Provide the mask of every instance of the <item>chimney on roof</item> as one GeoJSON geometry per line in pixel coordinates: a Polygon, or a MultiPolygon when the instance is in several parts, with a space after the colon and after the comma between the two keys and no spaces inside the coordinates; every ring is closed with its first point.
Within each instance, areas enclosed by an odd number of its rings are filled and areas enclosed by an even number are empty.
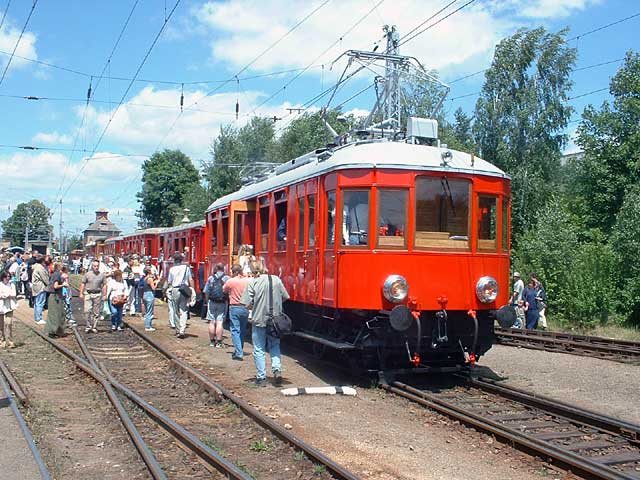
{"type": "Polygon", "coordinates": [[[108,213],[109,211],[105,208],[100,208],[95,212],[96,214],[96,221],[98,221],[102,219],[104,220],[108,220],[108,213]]]}

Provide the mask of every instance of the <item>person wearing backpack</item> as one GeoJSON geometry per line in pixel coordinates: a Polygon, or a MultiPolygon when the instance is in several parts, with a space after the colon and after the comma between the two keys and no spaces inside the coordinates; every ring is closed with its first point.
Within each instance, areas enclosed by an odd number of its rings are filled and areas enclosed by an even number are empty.
{"type": "Polygon", "coordinates": [[[219,263],[214,266],[214,274],[209,277],[204,290],[205,298],[208,306],[207,319],[209,322],[209,330],[210,346],[217,348],[223,348],[222,340],[223,328],[223,322],[225,318],[227,307],[227,296],[222,289],[225,283],[229,278],[224,272],[224,265],[219,263]]]}

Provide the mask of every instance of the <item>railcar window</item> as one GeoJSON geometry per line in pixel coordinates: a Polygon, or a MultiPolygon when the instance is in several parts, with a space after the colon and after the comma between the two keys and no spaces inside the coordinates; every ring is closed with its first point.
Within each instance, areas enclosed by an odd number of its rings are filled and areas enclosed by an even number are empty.
{"type": "Polygon", "coordinates": [[[276,216],[276,251],[282,251],[286,250],[286,244],[288,228],[287,221],[287,201],[280,203],[275,204],[276,216]]]}
{"type": "Polygon", "coordinates": [[[508,252],[509,248],[509,243],[508,220],[508,204],[509,202],[507,197],[503,197],[502,204],[502,252],[508,252]]]}
{"type": "Polygon", "coordinates": [[[378,189],[378,247],[395,247],[406,248],[406,234],[408,193],[407,189],[397,190],[378,189]]]}
{"type": "Polygon", "coordinates": [[[216,219],[212,221],[211,234],[211,246],[213,251],[217,251],[217,245],[218,229],[217,231],[218,225],[218,220],[216,219]]]}
{"type": "Polygon", "coordinates": [[[266,206],[262,206],[260,209],[260,231],[261,235],[260,240],[260,251],[265,253],[268,249],[268,243],[269,221],[269,207],[267,202],[266,206]]]}
{"type": "Polygon", "coordinates": [[[327,192],[327,222],[326,226],[327,230],[327,247],[333,247],[335,243],[335,222],[336,210],[335,195],[335,191],[327,192]]]}
{"type": "Polygon", "coordinates": [[[469,249],[469,214],[470,182],[466,180],[443,177],[423,177],[416,178],[416,220],[415,247],[437,249],[441,248],[454,249],[469,249]]]}
{"type": "Polygon", "coordinates": [[[478,239],[478,250],[487,251],[496,251],[497,247],[497,197],[480,195],[478,198],[478,213],[477,217],[478,239]]]}
{"type": "Polygon", "coordinates": [[[307,244],[309,248],[315,245],[315,196],[310,194],[307,198],[308,208],[309,225],[308,232],[308,240],[307,244]]]}
{"type": "Polygon", "coordinates": [[[304,197],[300,197],[298,200],[298,234],[297,241],[298,245],[297,246],[298,250],[304,250],[304,224],[305,220],[304,201],[304,197]]]}
{"type": "Polygon", "coordinates": [[[343,211],[342,242],[342,246],[367,246],[369,237],[369,195],[370,190],[343,190],[343,211]]]}
{"type": "Polygon", "coordinates": [[[225,218],[223,214],[223,217],[221,221],[222,223],[223,244],[223,248],[225,248],[226,249],[229,245],[229,219],[228,214],[225,218]]]}

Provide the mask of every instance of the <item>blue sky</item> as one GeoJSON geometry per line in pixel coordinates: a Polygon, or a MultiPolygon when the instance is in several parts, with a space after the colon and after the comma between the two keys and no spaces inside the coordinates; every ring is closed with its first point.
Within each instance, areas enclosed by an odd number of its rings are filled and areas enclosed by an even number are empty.
{"type": "MultiPolygon", "coordinates": [[[[228,123],[243,124],[253,115],[287,117],[276,125],[280,130],[292,117],[285,108],[301,106],[334,81],[341,71],[340,64],[330,68],[333,60],[345,49],[370,49],[382,37],[382,24],[396,24],[401,35],[417,26],[450,1],[438,0],[322,0],[307,1],[263,0],[212,1],[182,0],[167,25],[121,105],[115,110],[176,0],[51,1],[39,0],[0,87],[0,172],[5,195],[0,201],[0,220],[7,217],[16,204],[37,197],[56,213],[52,222],[58,235],[59,198],[63,198],[62,214],[65,234],[80,232],[93,220],[96,208],[109,207],[112,220],[127,232],[137,225],[135,193],[140,189],[140,164],[158,148],[180,148],[192,157],[196,166],[210,155],[208,150],[221,125],[228,123]],[[308,15],[306,20],[238,76],[239,80],[225,83],[308,15]],[[134,5],[129,23],[109,62],[111,51],[134,5]],[[85,100],[90,81],[95,95],[88,105],[85,100]],[[10,146],[38,146],[42,151],[21,150],[10,146]],[[73,70],[77,73],[26,60],[18,56],[73,70]],[[186,111],[180,113],[179,100],[184,90],[186,111]],[[235,101],[240,103],[240,117],[235,120],[235,101]],[[36,101],[13,97],[35,96],[46,98],[36,101]],[[273,74],[296,68],[296,72],[273,74]]],[[[426,67],[437,69],[445,83],[488,67],[496,43],[519,28],[543,25],[553,31],[569,26],[571,38],[640,12],[639,0],[477,0],[401,47],[402,53],[417,56],[426,67]]],[[[623,58],[626,51],[640,49],[640,16],[571,41],[578,50],[577,69],[623,58]]],[[[4,70],[11,53],[31,9],[32,0],[12,0],[0,32],[0,72],[4,70]]],[[[621,63],[615,62],[573,73],[574,97],[608,87],[609,80],[621,63]]],[[[445,108],[450,114],[459,106],[471,113],[476,96],[459,97],[479,91],[484,80],[481,74],[453,83],[445,108]]],[[[606,90],[572,100],[576,120],[587,103],[598,105],[609,96],[606,90]]],[[[348,84],[338,95],[334,105],[346,100],[370,81],[366,73],[348,84]]],[[[344,110],[365,111],[372,106],[371,95],[361,95],[345,105],[344,110]]],[[[460,0],[436,18],[441,18],[467,2],[460,0]]],[[[0,20],[8,1],[0,0],[0,20]]],[[[573,134],[578,123],[571,123],[568,134],[573,134]]]]}

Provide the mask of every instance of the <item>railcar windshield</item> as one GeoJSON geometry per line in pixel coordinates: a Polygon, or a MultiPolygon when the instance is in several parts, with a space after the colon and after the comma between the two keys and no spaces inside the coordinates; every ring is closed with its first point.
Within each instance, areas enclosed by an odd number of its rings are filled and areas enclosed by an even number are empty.
{"type": "Polygon", "coordinates": [[[469,222],[470,188],[471,184],[468,180],[443,177],[428,177],[422,176],[416,178],[416,219],[415,246],[419,248],[440,249],[469,249],[469,222]]]}
{"type": "Polygon", "coordinates": [[[387,248],[406,248],[406,235],[408,191],[407,189],[381,189],[378,189],[378,247],[387,248]]]}
{"type": "Polygon", "coordinates": [[[343,192],[343,205],[342,246],[367,246],[369,237],[369,190],[345,190],[343,192]]]}

